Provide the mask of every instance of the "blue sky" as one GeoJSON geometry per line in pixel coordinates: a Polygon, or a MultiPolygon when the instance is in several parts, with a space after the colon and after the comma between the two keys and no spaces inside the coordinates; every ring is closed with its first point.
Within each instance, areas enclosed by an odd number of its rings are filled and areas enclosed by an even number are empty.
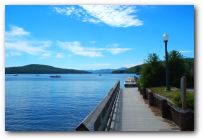
{"type": "Polygon", "coordinates": [[[96,5],[82,5],[72,6],[74,5],[64,6],[55,5],[49,6],[25,6],[15,5],[17,6],[7,5],[5,13],[5,27],[6,67],[13,66],[20,66],[30,64],[44,64],[58,67],[89,70],[91,69],[112,68],[128,67],[143,63],[149,53],[157,53],[162,61],[164,58],[164,50],[163,33],[167,32],[169,36],[168,49],[169,51],[174,50],[180,51],[184,57],[194,57],[194,6],[187,5],[183,6],[155,6],[157,5],[148,6],[96,5]]]}

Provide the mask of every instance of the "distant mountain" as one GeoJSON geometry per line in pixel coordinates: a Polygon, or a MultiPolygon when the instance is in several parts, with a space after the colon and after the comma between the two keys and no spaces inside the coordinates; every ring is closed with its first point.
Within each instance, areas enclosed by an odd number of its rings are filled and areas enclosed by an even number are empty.
{"type": "Polygon", "coordinates": [[[5,73],[8,74],[81,74],[89,73],[91,72],[81,70],[69,69],[57,68],[52,66],[44,65],[34,64],[30,64],[30,65],[15,67],[9,67],[5,68],[5,73]]]}
{"type": "Polygon", "coordinates": [[[116,70],[127,70],[129,68],[123,67],[120,68],[116,70]]]}
{"type": "Polygon", "coordinates": [[[113,74],[122,74],[127,73],[128,74],[132,73],[137,74],[139,75],[141,70],[141,68],[143,64],[135,66],[128,68],[124,69],[120,69],[112,71],[113,74]]]}
{"type": "Polygon", "coordinates": [[[127,73],[134,73],[139,75],[141,72],[141,68],[142,68],[144,64],[140,64],[142,65],[137,65],[129,68],[124,72],[127,73]]]}
{"type": "Polygon", "coordinates": [[[125,70],[128,68],[123,67],[122,68],[116,69],[106,69],[92,70],[87,70],[90,72],[94,74],[111,74],[113,71],[118,70],[125,70]]]}

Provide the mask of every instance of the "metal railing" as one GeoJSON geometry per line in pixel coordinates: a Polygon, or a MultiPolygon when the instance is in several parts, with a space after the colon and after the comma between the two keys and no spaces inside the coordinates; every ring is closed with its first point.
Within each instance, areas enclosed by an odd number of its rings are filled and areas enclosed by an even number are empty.
{"type": "Polygon", "coordinates": [[[118,94],[120,90],[120,81],[117,81],[114,86],[109,92],[108,94],[98,106],[84,119],[76,129],[76,131],[108,131],[110,128],[113,115],[114,110],[115,108],[116,100],[118,96],[118,94]]]}

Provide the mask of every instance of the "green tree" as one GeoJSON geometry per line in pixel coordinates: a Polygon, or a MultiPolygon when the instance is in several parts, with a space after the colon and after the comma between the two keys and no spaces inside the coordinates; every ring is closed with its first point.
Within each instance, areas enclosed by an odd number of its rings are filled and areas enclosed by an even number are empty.
{"type": "Polygon", "coordinates": [[[162,86],[164,83],[165,78],[164,75],[164,67],[162,63],[160,61],[159,56],[158,58],[157,54],[153,53],[151,54],[149,54],[148,59],[147,59],[145,64],[143,66],[141,72],[140,82],[141,86],[145,87],[162,86]]]}
{"type": "MultiPolygon", "coordinates": [[[[170,85],[173,87],[180,87],[180,78],[185,75],[187,79],[187,87],[194,87],[194,59],[192,58],[183,58],[183,57],[180,52],[174,50],[170,52],[169,53],[169,67],[170,73],[169,71],[170,85]]],[[[159,56],[158,58],[157,54],[153,53],[154,54],[149,54],[148,58],[142,66],[141,71],[141,75],[139,81],[139,85],[145,87],[165,86],[165,59],[164,61],[160,61],[159,56]]]]}
{"type": "Polygon", "coordinates": [[[184,75],[186,75],[186,67],[183,57],[180,52],[174,50],[170,52],[169,55],[169,61],[170,77],[170,84],[171,86],[180,87],[180,78],[184,75]]]}
{"type": "Polygon", "coordinates": [[[186,70],[187,85],[187,87],[194,88],[194,59],[192,58],[185,58],[187,59],[183,59],[185,60],[186,70]]]}

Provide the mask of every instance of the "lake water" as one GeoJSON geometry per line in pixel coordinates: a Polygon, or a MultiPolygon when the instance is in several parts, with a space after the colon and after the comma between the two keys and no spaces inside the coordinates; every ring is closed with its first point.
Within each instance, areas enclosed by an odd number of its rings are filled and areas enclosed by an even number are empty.
{"type": "Polygon", "coordinates": [[[122,87],[126,78],[135,75],[123,74],[103,74],[100,76],[97,74],[67,74],[61,75],[61,78],[50,78],[48,74],[37,75],[33,74],[20,74],[17,76],[7,74],[5,84],[5,129],[8,131],[73,131],[79,124],[102,100],[106,96],[108,92],[113,86],[117,80],[121,80],[121,85],[122,87]]]}

